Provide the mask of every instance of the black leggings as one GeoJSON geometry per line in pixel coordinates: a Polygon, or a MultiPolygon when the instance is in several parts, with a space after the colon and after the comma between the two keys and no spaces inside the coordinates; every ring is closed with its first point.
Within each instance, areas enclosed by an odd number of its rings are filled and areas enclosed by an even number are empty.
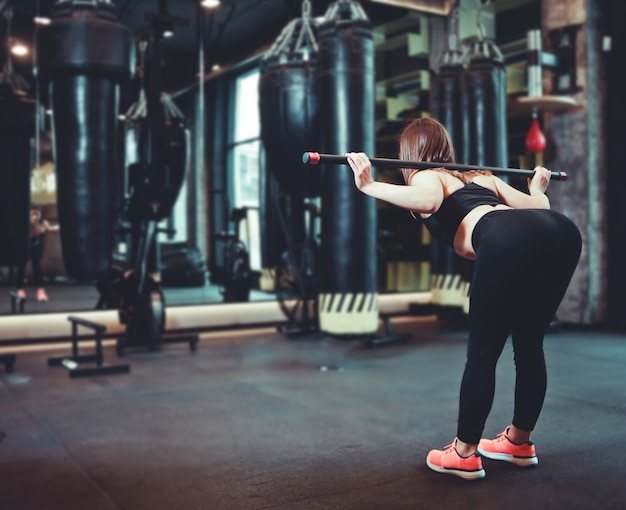
{"type": "Polygon", "coordinates": [[[546,391],[547,379],[543,348],[544,335],[560,304],[579,259],[582,243],[580,232],[573,222],[556,211],[517,209],[496,211],[486,214],[477,225],[471,239],[477,255],[470,290],[469,335],[466,364],[461,386],[457,436],[461,441],[471,444],[478,443],[493,402],[495,387],[496,365],[509,335],[512,336],[516,374],[513,425],[525,431],[532,431],[540,414],[546,391]]]}
{"type": "MultiPolygon", "coordinates": [[[[34,284],[39,287],[43,286],[42,256],[43,254],[43,241],[41,235],[37,237],[31,238],[30,251],[30,258],[34,276],[34,284]]],[[[18,267],[17,282],[17,286],[21,288],[23,286],[27,262],[28,260],[18,267]]]]}

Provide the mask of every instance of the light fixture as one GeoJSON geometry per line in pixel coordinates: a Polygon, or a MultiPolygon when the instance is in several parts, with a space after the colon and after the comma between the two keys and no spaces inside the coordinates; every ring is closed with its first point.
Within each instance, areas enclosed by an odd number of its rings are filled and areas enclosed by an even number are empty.
{"type": "Polygon", "coordinates": [[[201,5],[206,8],[209,9],[216,9],[221,4],[220,0],[202,0],[201,5]]]}
{"type": "Polygon", "coordinates": [[[37,16],[35,16],[34,19],[34,23],[38,25],[48,25],[51,23],[51,19],[47,17],[37,16]]]}
{"type": "Polygon", "coordinates": [[[12,54],[19,57],[25,56],[29,54],[29,48],[25,45],[17,40],[13,39],[12,39],[10,43],[10,49],[12,54]]]}
{"type": "Polygon", "coordinates": [[[172,38],[174,36],[174,32],[173,31],[168,29],[163,32],[163,37],[166,38],[172,38]]]}

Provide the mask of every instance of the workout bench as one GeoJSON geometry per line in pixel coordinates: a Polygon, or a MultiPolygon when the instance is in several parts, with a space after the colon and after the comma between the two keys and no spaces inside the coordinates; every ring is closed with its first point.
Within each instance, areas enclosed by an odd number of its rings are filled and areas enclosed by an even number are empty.
{"type": "Polygon", "coordinates": [[[102,341],[102,337],[106,330],[106,326],[71,315],[67,317],[72,324],[72,356],[54,357],[48,359],[48,366],[63,366],[68,369],[70,378],[86,377],[98,375],[130,373],[130,365],[126,364],[112,365],[103,365],[102,341]],[[78,325],[91,329],[95,332],[95,343],[96,350],[95,354],[80,355],[78,351],[78,325]],[[79,368],[79,364],[85,362],[95,362],[97,366],[92,366],[84,368],[79,368]]]}
{"type": "Polygon", "coordinates": [[[19,313],[24,313],[24,309],[25,299],[18,295],[17,291],[10,291],[9,294],[11,298],[11,304],[12,314],[17,313],[18,309],[19,304],[19,313]]]}

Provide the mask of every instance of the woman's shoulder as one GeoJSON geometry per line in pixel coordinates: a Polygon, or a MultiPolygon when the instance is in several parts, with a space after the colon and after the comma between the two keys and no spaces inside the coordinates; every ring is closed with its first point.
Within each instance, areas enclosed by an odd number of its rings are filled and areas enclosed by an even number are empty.
{"type": "Polygon", "coordinates": [[[497,186],[494,174],[481,174],[476,175],[472,177],[472,181],[471,182],[476,184],[482,187],[487,188],[496,193],[497,193],[497,186]]]}
{"type": "Polygon", "coordinates": [[[444,188],[446,197],[462,188],[467,184],[465,182],[452,172],[447,171],[443,170],[445,171],[438,172],[440,180],[441,180],[444,188]]]}
{"type": "Polygon", "coordinates": [[[443,185],[439,172],[436,171],[436,169],[426,169],[424,170],[417,170],[411,174],[409,182],[410,185],[422,185],[427,182],[432,183],[437,183],[443,185]]]}

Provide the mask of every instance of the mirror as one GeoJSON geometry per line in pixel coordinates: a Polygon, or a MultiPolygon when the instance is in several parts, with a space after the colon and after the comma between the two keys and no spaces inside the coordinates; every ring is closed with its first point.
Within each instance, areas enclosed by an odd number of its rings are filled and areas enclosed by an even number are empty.
{"type": "MultiPolygon", "coordinates": [[[[257,191],[260,184],[262,149],[259,139],[258,121],[251,121],[257,107],[258,62],[252,59],[222,70],[209,71],[203,86],[203,101],[197,83],[174,92],[170,96],[186,116],[192,135],[189,173],[171,217],[160,224],[161,283],[167,306],[247,301],[273,300],[277,298],[276,274],[261,267],[260,208],[257,191]],[[252,282],[248,289],[228,284],[229,257],[241,257],[242,251],[250,266],[252,282]],[[230,127],[223,116],[233,112],[236,118],[230,127]],[[198,115],[200,103],[204,105],[203,115],[198,115]]],[[[427,91],[429,16],[399,6],[364,5],[375,28],[377,62],[383,75],[377,77],[377,88],[383,91],[377,99],[377,156],[395,157],[397,134],[408,118],[428,109],[424,98],[427,91]],[[407,74],[407,65],[413,69],[407,74]]],[[[379,204],[379,262],[379,293],[422,291],[429,289],[428,234],[420,224],[401,211],[379,204]]],[[[37,302],[32,266],[29,262],[26,272],[28,299],[25,306],[25,313],[39,313],[89,310],[99,307],[100,295],[94,282],[78,283],[67,277],[63,262],[60,231],[45,233],[41,265],[49,301],[37,302]]],[[[45,219],[52,225],[59,224],[55,198],[54,169],[50,132],[44,132],[38,142],[37,164],[32,171],[32,202],[40,206],[45,219]]],[[[16,288],[14,269],[0,266],[0,277],[6,298],[0,301],[0,314],[12,314],[12,300],[8,294],[16,288]]],[[[399,173],[381,171],[381,178],[399,182],[399,173]]],[[[116,255],[123,257],[127,246],[121,240],[115,245],[116,255]]],[[[311,223],[312,235],[319,235],[319,221],[313,217],[311,223]]],[[[134,14],[126,11],[119,20],[125,23],[125,15],[134,14]]],[[[197,61],[189,60],[188,66],[197,66],[197,61]]]]}

